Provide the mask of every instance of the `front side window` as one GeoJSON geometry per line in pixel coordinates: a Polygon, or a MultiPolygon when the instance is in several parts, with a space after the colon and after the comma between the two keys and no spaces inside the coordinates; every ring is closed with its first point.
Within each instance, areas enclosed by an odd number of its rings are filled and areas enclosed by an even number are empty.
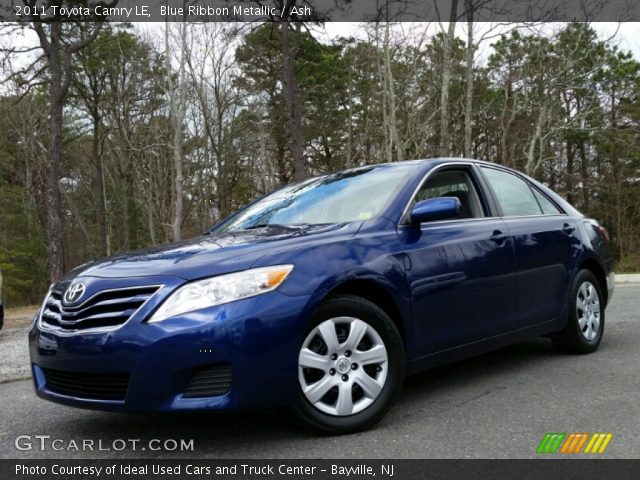
{"type": "Polygon", "coordinates": [[[481,167],[490,185],[496,196],[504,216],[541,215],[543,212],[528,184],[518,176],[508,172],[488,167],[481,167]]]}
{"type": "Polygon", "coordinates": [[[429,177],[416,195],[416,202],[438,197],[455,197],[459,199],[461,204],[460,214],[455,218],[462,219],[467,218],[482,217],[483,213],[481,205],[473,183],[467,172],[461,171],[451,171],[447,171],[439,172],[429,177]]]}
{"type": "Polygon", "coordinates": [[[219,226],[213,232],[218,233],[273,226],[290,226],[314,224],[332,224],[368,220],[379,215],[416,167],[409,165],[396,165],[394,166],[375,166],[348,171],[315,178],[283,188],[265,197],[219,226]]]}

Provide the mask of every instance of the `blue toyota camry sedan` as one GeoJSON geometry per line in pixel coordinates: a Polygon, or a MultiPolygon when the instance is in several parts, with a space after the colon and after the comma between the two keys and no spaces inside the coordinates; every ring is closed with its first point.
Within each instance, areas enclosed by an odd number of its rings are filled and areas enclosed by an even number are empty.
{"type": "Polygon", "coordinates": [[[603,340],[605,308],[613,292],[612,256],[607,231],[540,183],[516,171],[486,162],[457,159],[433,159],[362,167],[307,180],[280,189],[249,204],[198,238],[98,260],[74,269],[50,288],[30,332],[30,353],[36,394],[48,400],[82,408],[132,412],[218,411],[290,406],[306,424],[322,432],[339,434],[364,429],[381,419],[397,398],[406,374],[539,336],[548,336],[562,352],[592,353],[603,340]]]}

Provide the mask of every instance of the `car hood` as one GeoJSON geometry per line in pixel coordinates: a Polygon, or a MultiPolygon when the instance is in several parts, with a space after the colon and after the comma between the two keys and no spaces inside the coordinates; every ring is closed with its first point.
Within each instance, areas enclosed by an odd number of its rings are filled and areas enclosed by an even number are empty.
{"type": "Polygon", "coordinates": [[[218,234],[208,234],[184,241],[161,245],[125,254],[120,254],[87,263],[70,271],[61,281],[68,281],[79,276],[111,278],[155,276],[172,276],[188,280],[251,268],[262,257],[270,252],[296,249],[305,244],[326,241],[327,237],[342,236],[349,237],[355,234],[361,223],[291,227],[269,226],[263,228],[218,234]]]}

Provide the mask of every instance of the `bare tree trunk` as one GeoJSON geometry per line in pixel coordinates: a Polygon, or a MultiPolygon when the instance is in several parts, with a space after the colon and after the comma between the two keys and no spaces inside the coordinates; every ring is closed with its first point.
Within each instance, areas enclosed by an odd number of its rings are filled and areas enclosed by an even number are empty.
{"type": "Polygon", "coordinates": [[[588,213],[590,204],[589,200],[590,196],[590,190],[588,187],[589,180],[588,171],[588,160],[584,143],[584,141],[580,141],[578,144],[578,149],[580,153],[581,159],[581,170],[582,196],[583,206],[582,204],[583,211],[588,213]]]}
{"type": "Polygon", "coordinates": [[[172,227],[173,231],[173,240],[178,242],[181,238],[181,230],[183,210],[183,169],[182,146],[182,130],[181,125],[177,125],[174,131],[174,140],[173,156],[174,164],[174,188],[175,192],[174,207],[174,215],[172,227]]]}
{"type": "Polygon", "coordinates": [[[152,188],[150,185],[147,192],[147,220],[150,239],[152,245],[155,245],[157,243],[156,236],[154,221],[153,208],[153,201],[152,188]]]}
{"type": "Polygon", "coordinates": [[[172,147],[174,172],[173,193],[173,213],[172,232],[174,241],[181,241],[181,229],[183,218],[183,201],[184,197],[183,186],[183,127],[186,98],[186,83],[185,76],[187,23],[183,21],[178,24],[180,31],[180,47],[179,70],[177,74],[177,85],[174,85],[169,42],[169,25],[165,23],[166,74],[171,106],[170,115],[173,132],[173,143],[172,147]]]}
{"type": "MultiPolygon", "coordinates": [[[[380,57],[379,51],[376,51],[376,59],[379,81],[382,87],[382,112],[384,143],[385,162],[392,162],[393,158],[392,153],[392,141],[390,135],[390,130],[388,126],[390,122],[389,115],[388,89],[386,87],[386,76],[383,69],[383,63],[380,57]]],[[[378,27],[379,29],[379,22],[376,22],[375,31],[375,36],[376,46],[378,46],[379,38],[378,27]]],[[[370,157],[367,155],[368,161],[370,161],[370,157]]],[[[383,53],[384,51],[384,45],[383,47],[383,53]]]]}
{"type": "Polygon", "coordinates": [[[104,176],[104,168],[100,145],[100,124],[101,120],[99,115],[94,112],[93,119],[92,157],[96,170],[97,209],[96,210],[99,227],[100,241],[100,255],[111,255],[111,250],[108,226],[107,215],[106,190],[104,176]]]}
{"type": "Polygon", "coordinates": [[[469,158],[473,157],[472,148],[473,93],[474,89],[474,74],[473,69],[475,45],[474,44],[474,36],[473,27],[474,13],[473,0],[466,0],[465,4],[467,11],[467,29],[466,68],[465,114],[464,135],[464,157],[469,158]]]}
{"type": "Polygon", "coordinates": [[[570,141],[568,139],[566,142],[566,154],[567,160],[566,179],[565,184],[567,202],[573,203],[574,197],[573,193],[574,187],[574,152],[570,141]]]}
{"type": "Polygon", "coordinates": [[[217,168],[218,172],[217,179],[218,208],[221,219],[227,216],[231,213],[231,200],[230,196],[228,178],[225,159],[228,148],[224,144],[223,133],[224,125],[222,115],[222,111],[218,106],[216,123],[218,124],[217,134],[216,151],[217,168]]]}
{"type": "Polygon", "coordinates": [[[512,156],[509,148],[509,139],[512,125],[514,124],[516,118],[517,106],[517,92],[511,88],[511,82],[505,88],[505,98],[502,116],[502,129],[500,141],[500,154],[499,159],[503,165],[512,166],[511,160],[512,156]],[[512,104],[509,108],[509,100],[512,99],[512,104]]]}
{"type": "Polygon", "coordinates": [[[351,168],[353,165],[352,153],[353,135],[353,90],[353,67],[350,63],[348,71],[348,107],[347,126],[348,130],[347,135],[347,150],[346,155],[347,155],[345,164],[346,168],[351,168]]]}
{"type": "Polygon", "coordinates": [[[537,118],[535,132],[529,143],[527,154],[527,161],[525,170],[528,175],[534,175],[540,166],[540,163],[542,159],[542,155],[540,153],[537,158],[534,151],[538,145],[542,148],[542,144],[540,141],[542,137],[542,130],[547,114],[545,105],[541,104],[538,116],[537,118]]]}
{"type": "Polygon", "coordinates": [[[449,126],[450,120],[449,97],[449,92],[451,80],[451,67],[453,43],[455,39],[455,31],[457,16],[457,0],[452,0],[451,7],[448,30],[444,37],[441,85],[440,112],[440,138],[439,151],[441,156],[445,157],[450,156],[450,137],[449,126]]]}
{"type": "Polygon", "coordinates": [[[287,170],[285,155],[286,150],[285,145],[285,141],[282,135],[278,134],[276,140],[276,151],[277,153],[276,158],[278,178],[279,185],[286,185],[289,181],[289,176],[287,170]]]}
{"type": "MultiPolygon", "coordinates": [[[[61,167],[62,133],[63,115],[63,102],[65,94],[61,91],[62,77],[62,71],[57,53],[49,59],[50,73],[50,121],[49,160],[47,167],[46,190],[46,209],[47,215],[46,230],[48,245],[49,269],[49,276],[52,283],[56,281],[63,275],[62,228],[60,206],[60,195],[59,186],[61,167]]],[[[61,24],[52,24],[52,44],[57,43],[61,24]],[[53,34],[54,30],[58,33],[53,34]]]]}
{"type": "Polygon", "coordinates": [[[49,121],[50,132],[48,149],[49,161],[46,171],[45,201],[47,217],[46,224],[46,233],[48,244],[49,277],[51,282],[56,282],[63,274],[62,224],[60,206],[60,194],[59,185],[61,170],[62,136],[63,118],[63,104],[71,82],[72,72],[72,59],[75,53],[86,47],[98,34],[103,24],[99,21],[89,34],[70,44],[62,42],[62,23],[56,21],[49,23],[48,36],[45,27],[45,23],[39,21],[40,17],[35,13],[31,26],[38,36],[40,46],[45,54],[49,71],[49,77],[48,81],[50,98],[49,121]]]}
{"type": "Polygon", "coordinates": [[[293,159],[294,179],[299,181],[306,177],[306,169],[304,155],[304,142],[302,122],[302,106],[298,88],[297,78],[295,70],[295,61],[298,47],[297,43],[300,32],[300,24],[296,22],[296,31],[292,45],[290,41],[289,21],[282,21],[280,31],[281,47],[283,59],[283,69],[282,76],[285,100],[288,114],[291,139],[291,150],[293,159]]]}
{"type": "Polygon", "coordinates": [[[389,111],[387,129],[388,127],[391,150],[395,147],[397,161],[404,161],[404,149],[399,137],[396,112],[396,103],[394,82],[391,64],[391,55],[389,45],[390,41],[389,36],[389,22],[386,22],[385,34],[383,46],[384,56],[384,88],[385,88],[389,111]]]}

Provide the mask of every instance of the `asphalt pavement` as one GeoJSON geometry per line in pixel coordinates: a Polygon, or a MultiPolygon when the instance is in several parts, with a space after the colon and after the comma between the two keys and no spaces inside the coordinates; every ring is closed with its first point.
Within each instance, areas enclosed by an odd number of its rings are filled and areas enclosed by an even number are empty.
{"type": "Polygon", "coordinates": [[[619,285],[607,311],[605,336],[599,350],[592,355],[578,356],[558,354],[547,339],[540,339],[425,372],[408,380],[400,400],[382,422],[371,431],[340,437],[319,437],[297,426],[287,411],[232,414],[146,415],[139,416],[79,410],[50,403],[35,397],[30,380],[5,378],[0,385],[0,458],[229,458],[526,458],[537,457],[536,448],[546,432],[604,432],[614,434],[607,448],[598,458],[639,458],[640,449],[640,285],[619,285]],[[193,441],[193,451],[175,450],[174,440],[193,441]],[[82,451],[82,440],[92,440],[94,450],[82,451]],[[40,450],[38,435],[51,436],[44,441],[47,450],[40,450]],[[60,439],[56,447],[72,449],[58,451],[51,448],[53,439],[60,439]],[[167,449],[154,450],[168,440],[167,449]],[[24,450],[16,449],[16,437],[19,444],[24,450]]]}

